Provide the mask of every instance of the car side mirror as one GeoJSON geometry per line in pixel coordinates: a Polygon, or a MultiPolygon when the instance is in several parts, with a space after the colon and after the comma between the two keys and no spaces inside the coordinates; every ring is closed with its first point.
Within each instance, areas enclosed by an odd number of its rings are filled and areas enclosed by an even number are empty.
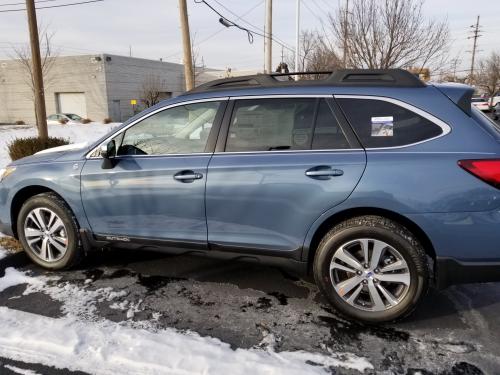
{"type": "Polygon", "coordinates": [[[116,144],[114,140],[110,140],[107,144],[100,145],[100,155],[103,159],[102,168],[105,169],[110,169],[114,168],[115,164],[114,159],[116,155],[116,144]]]}

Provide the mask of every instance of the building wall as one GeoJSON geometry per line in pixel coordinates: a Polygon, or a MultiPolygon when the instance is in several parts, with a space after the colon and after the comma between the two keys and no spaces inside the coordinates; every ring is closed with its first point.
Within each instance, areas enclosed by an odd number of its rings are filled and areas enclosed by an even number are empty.
{"type": "Polygon", "coordinates": [[[108,106],[110,110],[110,117],[115,121],[123,121],[134,115],[134,109],[131,103],[133,99],[137,100],[136,112],[144,108],[142,101],[143,84],[152,78],[161,81],[165,81],[161,91],[171,93],[172,96],[176,96],[182,93],[185,87],[184,78],[184,70],[183,65],[173,63],[129,57],[110,55],[104,55],[108,106]],[[116,118],[116,110],[119,100],[119,104],[121,119],[116,118]]]}
{"type": "MultiPolygon", "coordinates": [[[[137,111],[143,109],[141,101],[142,84],[151,75],[159,77],[165,81],[165,91],[171,92],[174,97],[184,91],[183,65],[179,64],[104,54],[106,55],[86,55],[57,57],[50,74],[44,78],[47,115],[58,112],[57,99],[57,93],[84,93],[86,105],[87,117],[95,121],[101,121],[105,118],[114,116],[113,121],[124,121],[133,115],[133,108],[130,102],[134,98],[138,101],[137,111]],[[119,106],[120,116],[115,116],[119,106]]],[[[0,61],[0,123],[11,123],[20,120],[30,123],[35,123],[35,115],[32,91],[27,82],[29,76],[23,69],[19,61],[13,60],[0,61]]]]}
{"type": "MultiPolygon", "coordinates": [[[[103,62],[96,59],[94,55],[57,57],[52,68],[44,78],[46,110],[48,116],[58,111],[56,98],[58,93],[72,93],[79,92],[84,93],[87,107],[87,117],[97,120],[101,120],[106,117],[108,112],[105,85],[104,67],[103,62]]],[[[18,60],[0,61],[0,123],[10,123],[20,120],[30,123],[35,123],[35,116],[32,90],[28,83],[29,75],[18,60]]]]}

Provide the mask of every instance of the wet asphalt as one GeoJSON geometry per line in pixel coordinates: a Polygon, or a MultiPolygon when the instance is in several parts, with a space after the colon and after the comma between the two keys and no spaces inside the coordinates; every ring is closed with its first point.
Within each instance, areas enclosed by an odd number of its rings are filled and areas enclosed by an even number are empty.
{"type": "MultiPolygon", "coordinates": [[[[413,314],[401,322],[380,326],[369,326],[346,321],[336,315],[319,293],[312,280],[299,278],[277,268],[232,261],[222,261],[192,256],[173,256],[157,253],[123,250],[112,250],[91,254],[79,268],[71,271],[52,273],[60,277],[57,283],[70,283],[89,290],[109,287],[116,291],[122,291],[123,296],[113,302],[136,307],[133,316],[127,316],[127,309],[110,308],[111,302],[101,302],[96,305],[98,317],[118,322],[132,319],[137,322],[155,319],[158,326],[194,331],[204,336],[216,337],[236,348],[262,347],[263,338],[270,334],[274,337],[274,348],[278,351],[302,350],[325,353],[332,351],[339,353],[352,353],[368,359],[376,370],[366,373],[389,374],[438,374],[442,375],[483,374],[500,374],[500,283],[455,286],[442,291],[432,290],[413,314]]],[[[0,292],[0,305],[24,311],[52,317],[62,316],[61,303],[42,293],[22,295],[27,286],[17,285],[0,292]]],[[[0,374],[11,374],[8,365],[42,374],[83,374],[34,364],[29,364],[0,358],[0,374]]],[[[6,267],[14,267],[40,275],[46,272],[29,263],[23,252],[0,260],[0,277],[6,267]]],[[[341,368],[331,368],[331,374],[353,374],[358,372],[341,368]]]]}

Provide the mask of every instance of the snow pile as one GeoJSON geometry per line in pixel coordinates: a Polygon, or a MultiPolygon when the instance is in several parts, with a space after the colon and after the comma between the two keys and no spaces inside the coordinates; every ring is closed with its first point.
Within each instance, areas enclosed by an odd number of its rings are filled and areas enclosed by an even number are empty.
{"type": "MultiPolygon", "coordinates": [[[[69,138],[72,143],[87,142],[91,142],[98,139],[106,134],[115,127],[119,125],[119,123],[104,124],[100,123],[91,123],[89,124],[67,125],[49,125],[48,130],[50,136],[56,137],[69,138]]],[[[10,162],[10,158],[8,155],[7,145],[16,138],[37,136],[37,129],[33,126],[28,126],[8,125],[6,126],[0,126],[0,168],[2,168],[10,162]]]]}
{"type": "Polygon", "coordinates": [[[89,291],[88,284],[78,285],[57,282],[58,278],[40,276],[34,277],[12,268],[7,268],[4,277],[0,279],[0,291],[10,286],[21,284],[29,284],[24,294],[43,292],[62,303],[62,311],[67,315],[63,318],[55,319],[0,307],[0,357],[37,363],[96,374],[197,374],[246,374],[250,373],[281,374],[324,374],[329,367],[344,367],[362,372],[373,367],[367,360],[348,353],[333,353],[326,355],[301,351],[275,353],[272,334],[267,335],[260,346],[252,349],[233,349],[218,339],[203,337],[191,332],[180,332],[174,329],[155,329],[157,316],[150,321],[136,322],[129,320],[119,323],[99,319],[95,313],[96,303],[100,301],[113,301],[115,308],[129,308],[135,310],[139,307],[116,303],[116,299],[126,297],[126,293],[104,288],[89,291]]]}
{"type": "Polygon", "coordinates": [[[65,368],[103,375],[125,374],[233,374],[322,374],[330,366],[340,366],[361,371],[374,368],[365,359],[346,354],[327,356],[302,352],[284,352],[278,353],[256,349],[245,350],[241,349],[232,350],[229,345],[212,338],[204,338],[192,333],[182,334],[172,329],[168,329],[155,332],[132,328],[111,322],[83,322],[70,317],[55,319],[0,307],[0,356],[28,362],[33,362],[65,368]]]}

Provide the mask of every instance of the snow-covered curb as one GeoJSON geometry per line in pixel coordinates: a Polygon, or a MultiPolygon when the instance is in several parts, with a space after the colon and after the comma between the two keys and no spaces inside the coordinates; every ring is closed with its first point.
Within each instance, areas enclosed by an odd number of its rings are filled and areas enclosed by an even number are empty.
{"type": "Polygon", "coordinates": [[[153,329],[154,325],[142,324],[136,325],[129,321],[117,323],[97,318],[93,313],[95,303],[99,300],[111,301],[124,296],[120,293],[107,288],[92,290],[69,283],[59,283],[57,278],[40,276],[34,277],[12,268],[7,268],[4,277],[0,279],[0,291],[14,285],[28,284],[25,294],[42,292],[63,303],[64,317],[56,319],[0,307],[0,356],[8,358],[96,374],[145,374],[288,374],[323,374],[330,366],[348,368],[362,372],[373,367],[367,360],[349,353],[333,353],[326,355],[301,351],[276,353],[273,349],[272,335],[264,338],[265,349],[258,347],[250,349],[231,349],[229,345],[217,339],[200,336],[192,332],[180,332],[174,329],[153,329]]]}

